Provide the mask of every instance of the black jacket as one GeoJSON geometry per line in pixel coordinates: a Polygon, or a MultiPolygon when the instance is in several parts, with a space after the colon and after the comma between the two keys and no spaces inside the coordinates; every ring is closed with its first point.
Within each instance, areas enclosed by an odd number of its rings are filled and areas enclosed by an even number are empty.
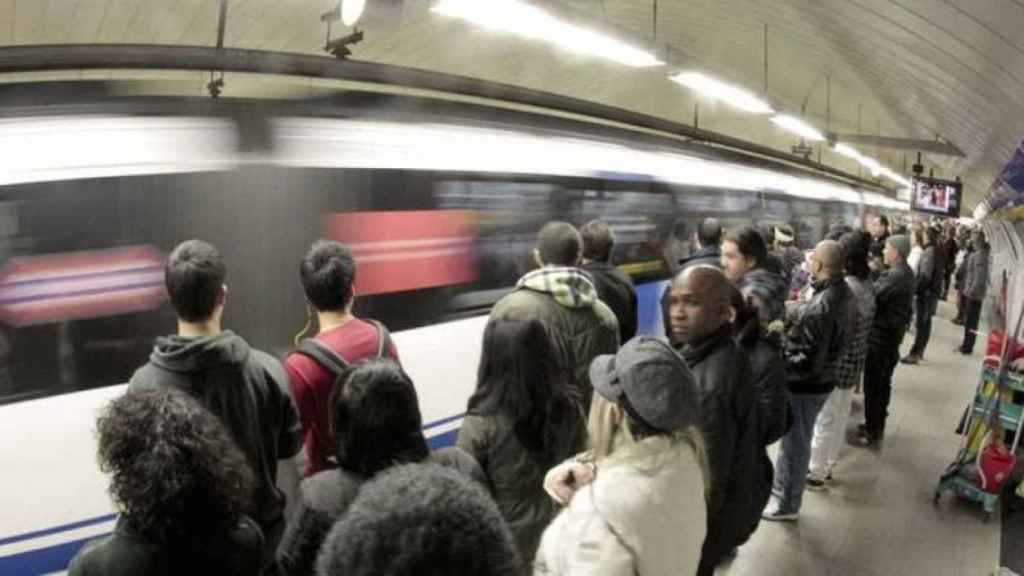
{"type": "Polygon", "coordinates": [[[756,393],[759,431],[759,435],[762,445],[767,446],[777,441],[786,433],[789,423],[789,402],[790,396],[786,380],[786,366],[778,335],[764,335],[759,331],[752,331],[737,336],[737,342],[747,354],[751,365],[753,382],[756,393]]]}
{"type": "Polygon", "coordinates": [[[632,280],[629,275],[607,263],[599,262],[588,262],[580,268],[588,273],[597,291],[599,298],[611,309],[619,323],[620,342],[625,343],[636,335],[638,320],[638,303],[636,291],[632,280]]]}
{"type": "Polygon", "coordinates": [[[87,543],[70,562],[68,572],[69,576],[176,576],[182,574],[221,574],[227,576],[260,576],[264,544],[262,533],[254,521],[242,516],[235,529],[221,542],[199,542],[195,545],[182,548],[169,548],[150,541],[134,531],[122,516],[118,521],[111,535],[87,543]]]}
{"type": "MultiPolygon", "coordinates": [[[[279,573],[283,576],[308,576],[314,574],[317,556],[331,528],[353,502],[366,479],[337,468],[322,471],[303,480],[300,489],[297,505],[277,552],[279,573]]],[[[485,479],[476,460],[458,448],[445,448],[431,454],[430,461],[446,467],[453,468],[484,485],[485,479]]]]}
{"type": "Polygon", "coordinates": [[[712,477],[707,509],[708,529],[702,552],[701,566],[717,563],[733,548],[743,543],[749,536],[757,479],[757,456],[761,449],[758,431],[756,397],[749,359],[732,337],[732,326],[727,324],[702,341],[684,346],[681,351],[692,372],[700,393],[703,418],[702,429],[712,477]]]}
{"type": "Polygon", "coordinates": [[[787,381],[791,394],[824,394],[832,391],[836,383],[836,368],[845,344],[848,321],[850,291],[844,279],[840,277],[813,283],[813,296],[799,311],[793,325],[789,327],[784,343],[784,355],[787,367],[787,381]]]}
{"type": "Polygon", "coordinates": [[[688,257],[681,260],[679,271],[698,265],[709,265],[721,269],[721,252],[719,246],[706,246],[695,251],[688,257]]]}
{"type": "Polygon", "coordinates": [[[253,519],[261,526],[268,546],[275,546],[283,528],[284,495],[276,486],[277,462],[294,457],[302,449],[302,430],[297,412],[289,392],[288,379],[280,362],[267,354],[251,348],[242,338],[228,330],[212,337],[186,338],[175,335],[158,338],[148,363],[134,373],[129,383],[128,392],[170,386],[186,391],[221,419],[252,466],[257,479],[253,519]]]}
{"type": "Polygon", "coordinates": [[[915,280],[913,272],[907,263],[903,262],[884,271],[875,283],[876,293],[876,310],[869,338],[869,346],[899,346],[910,323],[915,287],[915,280]]]}

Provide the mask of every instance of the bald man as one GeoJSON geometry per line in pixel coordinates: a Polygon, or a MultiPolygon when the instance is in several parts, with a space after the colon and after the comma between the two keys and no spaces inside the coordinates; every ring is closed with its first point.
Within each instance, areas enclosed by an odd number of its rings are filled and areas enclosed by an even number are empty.
{"type": "Polygon", "coordinates": [[[765,510],[764,519],[775,521],[794,521],[798,518],[810,459],[814,425],[818,415],[836,384],[836,371],[846,336],[851,293],[844,279],[844,254],[839,242],[826,240],[818,244],[810,260],[810,270],[813,280],[811,298],[796,311],[795,319],[787,331],[783,352],[787,367],[787,383],[790,389],[793,420],[790,430],[783,438],[776,464],[776,475],[773,491],[777,500],[765,510]]]}
{"type": "Polygon", "coordinates": [[[713,481],[707,503],[707,532],[697,576],[711,575],[718,564],[747,539],[752,531],[750,517],[753,510],[759,440],[751,366],[747,356],[733,340],[730,319],[730,285],[723,272],[711,266],[700,265],[682,270],[671,286],[669,315],[672,339],[690,367],[701,395],[703,431],[713,481]]]}

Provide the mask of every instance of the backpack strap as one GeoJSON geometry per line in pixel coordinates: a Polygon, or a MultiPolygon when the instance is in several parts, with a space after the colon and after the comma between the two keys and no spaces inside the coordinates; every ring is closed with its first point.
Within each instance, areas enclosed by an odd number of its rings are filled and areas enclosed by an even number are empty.
{"type": "Polygon", "coordinates": [[[376,320],[368,320],[377,328],[378,334],[378,346],[377,357],[381,358],[389,356],[393,345],[388,329],[380,322],[376,320]]]}
{"type": "Polygon", "coordinates": [[[313,360],[322,367],[330,372],[337,378],[348,368],[349,364],[341,356],[325,345],[313,338],[308,338],[301,341],[295,351],[313,360]]]}

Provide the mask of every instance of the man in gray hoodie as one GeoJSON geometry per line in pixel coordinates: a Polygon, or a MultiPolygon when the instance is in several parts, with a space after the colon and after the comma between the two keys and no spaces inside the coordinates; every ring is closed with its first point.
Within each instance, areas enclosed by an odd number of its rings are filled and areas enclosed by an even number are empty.
{"type": "Polygon", "coordinates": [[[616,353],[619,343],[619,328],[617,319],[611,309],[598,298],[597,291],[589,276],[578,268],[582,258],[582,239],[575,227],[566,222],[550,222],[539,231],[534,257],[539,268],[524,275],[518,282],[515,290],[496,303],[491,312],[491,318],[537,319],[544,327],[552,341],[563,366],[569,371],[570,385],[578,395],[584,408],[588,411],[592,394],[588,372],[591,361],[598,355],[616,353]]]}
{"type": "Polygon", "coordinates": [[[165,281],[168,294],[178,317],[177,334],[158,338],[148,363],[137,370],[129,382],[128,393],[163,387],[174,387],[188,393],[221,419],[253,468],[257,481],[252,515],[265,535],[265,573],[273,571],[273,555],[285,527],[285,504],[295,493],[299,479],[299,469],[294,459],[302,449],[302,431],[297,412],[288,391],[288,380],[280,363],[268,354],[251,348],[241,337],[221,328],[221,319],[227,298],[226,268],[216,248],[200,239],[180,243],[172,252],[165,267],[165,281]]]}

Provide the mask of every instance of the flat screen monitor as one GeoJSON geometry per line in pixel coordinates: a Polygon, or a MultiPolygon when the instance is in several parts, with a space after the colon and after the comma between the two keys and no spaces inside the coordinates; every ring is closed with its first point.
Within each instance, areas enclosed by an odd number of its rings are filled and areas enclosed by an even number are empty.
{"type": "Polygon", "coordinates": [[[960,216],[962,201],[962,186],[960,182],[921,178],[915,178],[912,183],[911,206],[912,210],[933,215],[955,218],[960,216]]]}

